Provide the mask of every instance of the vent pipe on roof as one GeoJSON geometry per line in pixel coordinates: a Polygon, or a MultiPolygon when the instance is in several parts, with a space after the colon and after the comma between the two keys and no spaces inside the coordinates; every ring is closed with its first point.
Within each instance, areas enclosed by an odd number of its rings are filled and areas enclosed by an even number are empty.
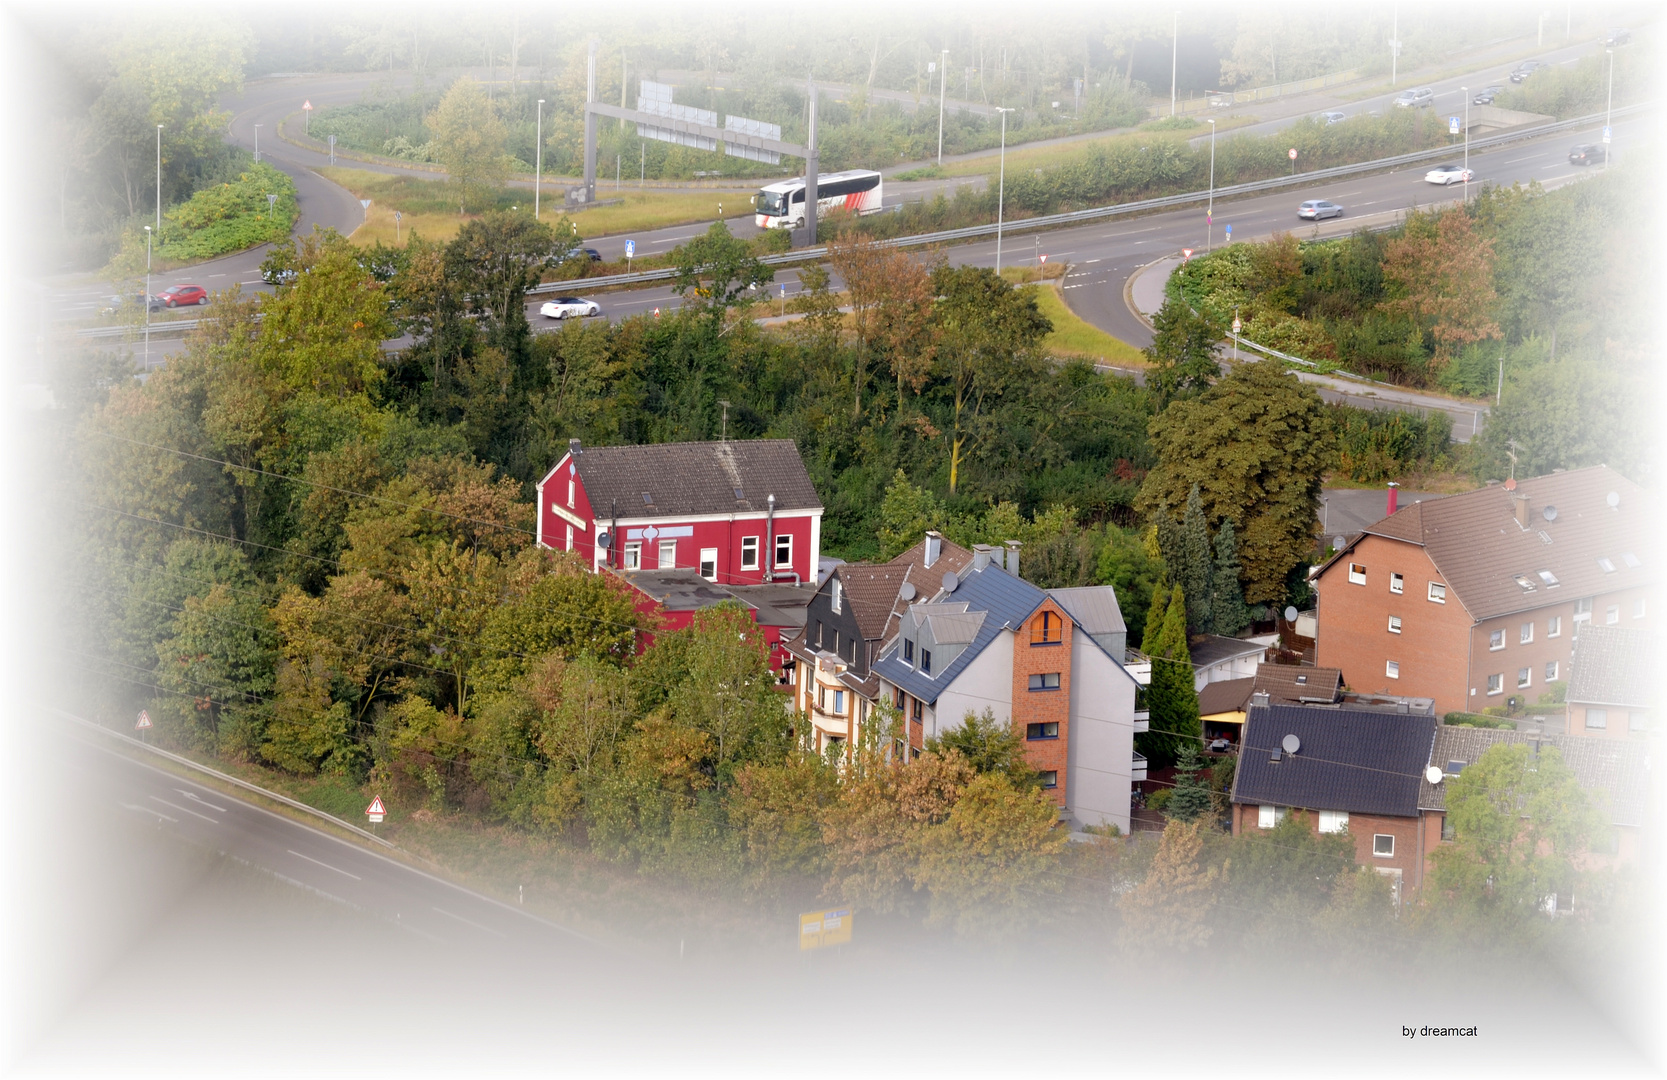
{"type": "Polygon", "coordinates": [[[1387,493],[1386,516],[1392,516],[1397,512],[1398,502],[1398,482],[1390,481],[1387,486],[1387,493]]]}
{"type": "Polygon", "coordinates": [[[1529,500],[1526,494],[1513,494],[1514,517],[1520,528],[1527,529],[1529,524],[1529,500]]]}
{"type": "Polygon", "coordinates": [[[767,499],[767,514],[766,543],[763,555],[764,572],[763,581],[767,583],[773,582],[774,572],[773,516],[775,508],[776,498],[772,492],[767,499]]]}
{"type": "Polygon", "coordinates": [[[980,571],[988,567],[992,560],[992,547],[987,544],[973,544],[974,553],[973,570],[980,571]]]}
{"type": "Polygon", "coordinates": [[[569,439],[569,445],[570,455],[576,457],[582,453],[582,447],[581,440],[577,438],[569,439]]]}
{"type": "Polygon", "coordinates": [[[931,568],[940,556],[943,538],[937,530],[927,530],[925,534],[924,561],[925,568],[931,568]]]}
{"type": "Polygon", "coordinates": [[[1016,578],[1019,577],[1019,559],[1022,542],[1015,540],[1008,540],[1004,543],[1007,549],[1006,569],[1008,573],[1016,578]]]}

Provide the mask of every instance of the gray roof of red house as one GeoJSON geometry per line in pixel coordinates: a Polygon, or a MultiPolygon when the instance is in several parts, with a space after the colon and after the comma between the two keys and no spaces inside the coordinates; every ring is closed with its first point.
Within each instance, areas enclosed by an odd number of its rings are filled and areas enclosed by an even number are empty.
{"type": "Polygon", "coordinates": [[[1657,698],[1657,673],[1662,670],[1661,642],[1656,633],[1584,622],[1579,624],[1573,645],[1566,699],[1570,702],[1648,709],[1657,698]]]}
{"type": "MultiPolygon", "coordinates": [[[[1367,527],[1364,533],[1421,545],[1457,599],[1476,621],[1551,604],[1650,583],[1657,579],[1656,568],[1645,559],[1652,552],[1656,506],[1647,492],[1604,465],[1523,479],[1510,491],[1504,483],[1409,506],[1367,527]],[[1516,496],[1527,496],[1528,522],[1525,528],[1515,519],[1516,496]]],[[[1322,574],[1347,558],[1352,544],[1323,567],[1322,574]]]]}
{"type": "Polygon", "coordinates": [[[1429,761],[1437,721],[1432,716],[1359,711],[1340,706],[1252,705],[1247,713],[1232,794],[1233,802],[1416,818],[1422,773],[1429,761]],[[1300,747],[1294,755],[1283,752],[1285,738],[1294,735],[1300,747]]]}
{"type": "Polygon", "coordinates": [[[601,519],[613,512],[629,519],[763,512],[768,508],[768,497],[774,494],[776,511],[822,510],[822,505],[792,439],[673,443],[636,446],[583,447],[573,459],[594,513],[601,519]]]}
{"type": "Polygon", "coordinates": [[[1433,784],[1421,779],[1418,804],[1422,809],[1445,810],[1445,794],[1451,780],[1496,744],[1527,744],[1533,754],[1548,746],[1557,748],[1580,786],[1614,825],[1640,826],[1644,821],[1648,793],[1650,747],[1642,741],[1589,736],[1535,736],[1514,730],[1477,728],[1442,724],[1437,731],[1428,764],[1443,769],[1443,782],[1433,784]]]}

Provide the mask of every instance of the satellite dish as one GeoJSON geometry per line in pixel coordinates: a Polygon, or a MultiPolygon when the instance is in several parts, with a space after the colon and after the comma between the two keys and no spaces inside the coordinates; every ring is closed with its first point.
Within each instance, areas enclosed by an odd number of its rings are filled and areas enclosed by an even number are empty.
{"type": "Polygon", "coordinates": [[[1300,739],[1294,734],[1287,734],[1283,739],[1281,744],[1284,751],[1287,755],[1294,755],[1300,750],[1300,739]]]}
{"type": "Polygon", "coordinates": [[[942,580],[942,587],[944,592],[951,593],[957,588],[960,582],[958,576],[954,571],[944,573],[942,580]]]}
{"type": "Polygon", "coordinates": [[[1556,506],[1548,505],[1543,508],[1542,513],[1543,518],[1548,522],[1556,521],[1557,515],[1556,506]]]}
{"type": "Polygon", "coordinates": [[[1620,497],[1618,491],[1610,491],[1606,497],[1606,503],[1612,509],[1618,508],[1620,497]]]}
{"type": "Polygon", "coordinates": [[[1291,623],[1295,621],[1299,613],[1297,609],[1293,606],[1287,606],[1283,611],[1284,618],[1287,623],[1291,623]]]}
{"type": "Polygon", "coordinates": [[[900,587],[899,594],[904,601],[909,601],[915,598],[916,592],[915,586],[911,583],[905,582],[900,587]]]}
{"type": "Polygon", "coordinates": [[[1346,546],[1345,538],[1339,535],[1333,538],[1333,549],[1340,551],[1346,546]]]}
{"type": "Polygon", "coordinates": [[[608,532],[604,531],[598,534],[596,540],[596,546],[605,550],[609,548],[611,543],[611,536],[608,532]]]}
{"type": "Polygon", "coordinates": [[[1425,772],[1425,780],[1433,786],[1442,782],[1444,774],[1439,766],[1430,765],[1425,772]]]}

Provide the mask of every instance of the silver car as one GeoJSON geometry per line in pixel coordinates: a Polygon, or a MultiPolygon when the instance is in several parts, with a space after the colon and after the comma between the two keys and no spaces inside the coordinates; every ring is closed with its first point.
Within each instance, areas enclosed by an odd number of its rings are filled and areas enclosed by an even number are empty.
{"type": "Polygon", "coordinates": [[[1319,114],[1317,117],[1327,125],[1335,124],[1343,121],[1347,119],[1347,114],[1340,111],[1327,111],[1319,114]]]}
{"type": "Polygon", "coordinates": [[[555,298],[542,304],[539,311],[543,317],[556,320],[561,320],[571,317],[588,317],[601,315],[600,306],[593,301],[581,298],[568,296],[555,298]]]}
{"type": "Polygon", "coordinates": [[[1456,183],[1466,183],[1475,179],[1472,171],[1455,164],[1445,164],[1438,166],[1427,172],[1424,178],[1425,182],[1446,186],[1456,183]]]}
{"type": "Polygon", "coordinates": [[[1341,205],[1325,200],[1307,200],[1299,206],[1298,215],[1300,219],[1319,220],[1329,217],[1339,217],[1343,215],[1344,209],[1341,205]]]}

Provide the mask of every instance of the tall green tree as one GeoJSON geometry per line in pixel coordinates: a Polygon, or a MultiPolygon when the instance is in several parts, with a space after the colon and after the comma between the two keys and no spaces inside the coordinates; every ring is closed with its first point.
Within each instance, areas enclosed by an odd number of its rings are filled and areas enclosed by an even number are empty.
{"type": "Polygon", "coordinates": [[[1157,394],[1160,404],[1165,404],[1180,395],[1203,391],[1221,377],[1221,366],[1216,354],[1216,344],[1222,339],[1223,329],[1206,316],[1194,311],[1184,299],[1168,298],[1155,315],[1153,344],[1142,350],[1152,364],[1147,376],[1147,386],[1157,394]]]}
{"type": "Polygon", "coordinates": [[[671,256],[674,264],[673,288],[690,305],[704,314],[713,328],[720,328],[726,313],[732,308],[743,308],[768,295],[767,285],[773,280],[774,270],[759,260],[746,242],[733,236],[722,221],[716,221],[704,234],[674,249],[671,256]]]}
{"type": "Polygon", "coordinates": [[[1248,603],[1278,603],[1284,599],[1287,577],[1313,546],[1322,477],[1335,458],[1335,434],[1319,395],[1286,372],[1277,359],[1238,364],[1216,385],[1196,399],[1175,402],[1151,421],[1150,433],[1160,461],[1144,481],[1136,506],[1149,512],[1163,506],[1181,506],[1194,484],[1199,487],[1206,519],[1213,524],[1229,518],[1243,525],[1237,537],[1248,603]]]}
{"type": "Polygon", "coordinates": [[[1206,520],[1198,485],[1194,484],[1188,493],[1182,523],[1183,548],[1180,566],[1177,572],[1177,584],[1182,587],[1187,597],[1187,623],[1189,631],[1208,632],[1213,626],[1214,567],[1210,547],[1209,526],[1206,520]]]}
{"type": "Polygon", "coordinates": [[[1181,744],[1176,763],[1174,790],[1164,810],[1169,819],[1190,822],[1210,814],[1213,801],[1209,784],[1200,774],[1203,767],[1199,757],[1198,746],[1188,739],[1181,744]]]}
{"type": "Polygon", "coordinates": [[[1136,746],[1155,769],[1177,762],[1183,746],[1202,743],[1202,728],[1190,654],[1187,646],[1186,603],[1182,589],[1177,584],[1172,591],[1162,626],[1148,653],[1152,660],[1152,672],[1146,693],[1150,730],[1136,734],[1136,746]]]}
{"type": "Polygon", "coordinates": [[[509,160],[506,153],[507,131],[493,103],[472,76],[464,76],[455,81],[438,105],[425,119],[426,126],[433,132],[438,157],[451,179],[463,189],[467,201],[482,200],[490,190],[501,187],[507,175],[509,160]]]}
{"type": "Polygon", "coordinates": [[[1250,613],[1245,604],[1240,579],[1241,570],[1238,556],[1236,535],[1232,519],[1227,517],[1222,523],[1216,535],[1212,586],[1213,590],[1211,611],[1214,633],[1225,636],[1236,636],[1250,621],[1250,613]]]}
{"type": "Polygon", "coordinates": [[[940,526],[943,512],[940,502],[932,492],[912,484],[899,468],[887,488],[881,505],[879,535],[881,546],[880,557],[882,561],[894,558],[920,541],[926,530],[940,526]]]}
{"type": "Polygon", "coordinates": [[[956,751],[979,773],[993,772],[1002,774],[1021,787],[1037,787],[1037,775],[1026,759],[1025,743],[1012,723],[998,721],[989,707],[982,714],[966,713],[961,724],[927,740],[926,750],[941,755],[956,751]]]}
{"type": "Polygon", "coordinates": [[[571,254],[578,240],[571,230],[552,227],[534,219],[529,213],[493,211],[466,223],[445,250],[444,264],[446,276],[471,310],[484,318],[487,340],[519,367],[528,359],[531,332],[524,314],[526,292],[539,282],[544,272],[557,266],[571,254]]]}

